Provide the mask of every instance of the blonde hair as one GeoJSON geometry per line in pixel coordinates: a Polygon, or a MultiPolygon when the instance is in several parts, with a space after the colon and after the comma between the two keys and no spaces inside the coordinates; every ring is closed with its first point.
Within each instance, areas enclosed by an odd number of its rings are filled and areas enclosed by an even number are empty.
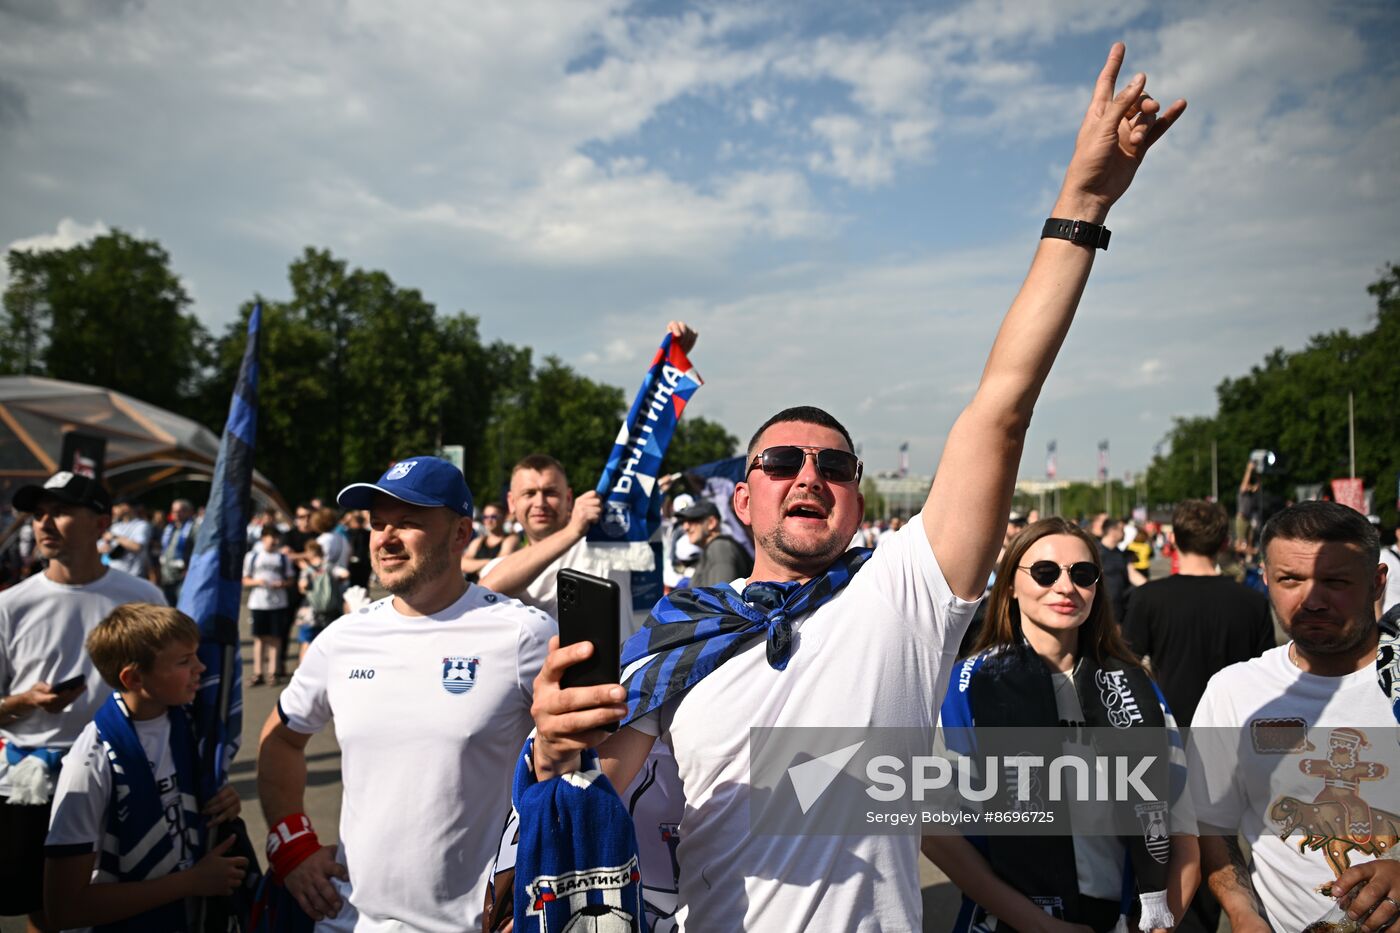
{"type": "Polygon", "coordinates": [[[198,627],[190,617],[174,608],[146,603],[129,603],[115,608],[87,635],[86,646],[88,653],[106,683],[115,689],[121,689],[120,672],[134,663],[142,672],[150,670],[158,653],[173,643],[198,644],[201,636],[198,627]]]}

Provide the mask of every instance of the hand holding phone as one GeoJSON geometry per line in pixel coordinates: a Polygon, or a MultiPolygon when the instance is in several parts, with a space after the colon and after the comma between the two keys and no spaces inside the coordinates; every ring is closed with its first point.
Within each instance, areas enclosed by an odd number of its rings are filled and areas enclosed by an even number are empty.
{"type": "Polygon", "coordinates": [[[592,656],[564,670],[560,683],[563,688],[619,683],[620,674],[620,633],[618,628],[620,589],[617,582],[568,569],[560,571],[557,578],[558,610],[561,647],[588,640],[593,646],[592,656]]]}
{"type": "Polygon", "coordinates": [[[80,674],[51,685],[50,690],[55,694],[60,694],[69,691],[86,683],[86,679],[85,675],[80,674]]]}

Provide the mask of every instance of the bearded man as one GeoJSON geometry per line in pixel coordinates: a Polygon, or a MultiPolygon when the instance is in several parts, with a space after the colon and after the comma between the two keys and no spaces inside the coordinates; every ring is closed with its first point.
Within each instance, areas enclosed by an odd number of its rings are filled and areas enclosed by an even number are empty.
{"type": "Polygon", "coordinates": [[[374,571],[391,596],[336,620],[317,638],[263,728],[258,760],[258,790],[269,828],[268,852],[271,869],[317,924],[317,930],[458,930],[479,927],[486,876],[509,804],[509,777],[517,750],[531,727],[532,684],[557,626],[549,616],[482,587],[468,585],[457,568],[472,534],[472,495],[460,471],[447,461],[425,456],[400,460],[376,482],[349,485],[337,496],[340,507],[370,511],[370,554],[374,571]],[[304,812],[306,743],[333,719],[342,753],[343,796],[339,846],[321,846],[304,812]]]}

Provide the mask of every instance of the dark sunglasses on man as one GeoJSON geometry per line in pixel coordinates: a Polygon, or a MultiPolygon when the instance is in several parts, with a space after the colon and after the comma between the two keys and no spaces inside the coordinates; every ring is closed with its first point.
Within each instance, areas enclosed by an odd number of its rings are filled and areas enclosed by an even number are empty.
{"type": "Polygon", "coordinates": [[[792,479],[801,472],[807,456],[813,456],[819,474],[829,482],[838,483],[858,482],[862,476],[863,464],[855,455],[846,450],[794,445],[781,445],[764,449],[749,465],[746,476],[758,467],[771,479],[792,479]]]}
{"type": "Polygon", "coordinates": [[[1082,561],[1067,565],[1060,565],[1048,560],[1041,560],[1027,566],[1021,566],[1017,568],[1026,571],[1035,583],[1043,587],[1053,586],[1061,576],[1062,571],[1067,571],[1071,581],[1076,587],[1087,588],[1095,585],[1100,577],[1100,570],[1093,562],[1082,561]]]}

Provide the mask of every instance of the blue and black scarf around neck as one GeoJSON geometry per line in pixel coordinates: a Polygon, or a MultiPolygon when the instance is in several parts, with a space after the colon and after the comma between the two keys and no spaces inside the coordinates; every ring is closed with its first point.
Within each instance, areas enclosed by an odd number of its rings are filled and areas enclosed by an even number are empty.
{"type": "MultiPolygon", "coordinates": [[[[190,724],[183,709],[171,706],[167,713],[170,727],[169,740],[181,800],[182,818],[178,826],[168,823],[155,776],[120,693],[113,693],[94,716],[98,734],[112,771],[112,792],[104,838],[99,855],[99,871],[121,883],[162,877],[176,870],[187,848],[193,861],[202,853],[203,822],[196,805],[195,746],[190,724]]],[[[96,933],[179,933],[189,928],[184,901],[176,901],[119,922],[95,927],[96,933]]]]}
{"type": "Polygon", "coordinates": [[[766,640],[767,662],[775,669],[784,670],[792,654],[794,621],[824,605],[844,588],[874,552],[857,547],[844,553],[826,572],[805,582],[756,582],[748,584],[741,595],[728,585],[674,591],[657,603],[643,628],[627,640],[622,655],[628,710],[624,724],[643,716],[683,693],[761,637],[766,640]]]}

